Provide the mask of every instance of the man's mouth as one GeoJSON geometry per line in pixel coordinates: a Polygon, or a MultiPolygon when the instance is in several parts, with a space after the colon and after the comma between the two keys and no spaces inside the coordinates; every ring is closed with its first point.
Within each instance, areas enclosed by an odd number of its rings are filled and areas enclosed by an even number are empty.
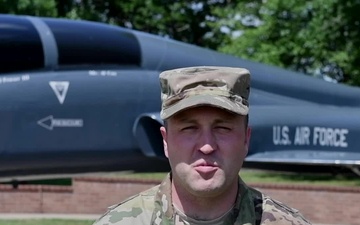
{"type": "Polygon", "coordinates": [[[199,163],[198,163],[194,166],[195,170],[199,172],[200,173],[210,173],[215,171],[219,169],[219,168],[216,164],[212,163],[205,162],[201,162],[199,163]]]}

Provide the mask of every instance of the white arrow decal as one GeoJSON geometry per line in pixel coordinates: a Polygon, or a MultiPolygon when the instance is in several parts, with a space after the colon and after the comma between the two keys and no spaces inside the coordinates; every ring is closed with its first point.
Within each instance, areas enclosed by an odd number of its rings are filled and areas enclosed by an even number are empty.
{"type": "Polygon", "coordinates": [[[81,119],[65,119],[61,118],[56,119],[51,115],[49,116],[39,120],[37,123],[44,128],[49,130],[53,130],[54,127],[63,127],[74,128],[78,128],[83,127],[83,120],[81,119]]]}
{"type": "Polygon", "coordinates": [[[63,104],[65,100],[66,96],[69,86],[69,81],[50,81],[49,84],[53,90],[61,105],[62,104],[63,104]]]}

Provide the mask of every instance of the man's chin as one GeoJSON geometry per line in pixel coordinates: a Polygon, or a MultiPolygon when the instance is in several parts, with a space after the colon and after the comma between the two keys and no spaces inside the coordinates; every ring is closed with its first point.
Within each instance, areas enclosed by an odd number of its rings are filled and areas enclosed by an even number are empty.
{"type": "Polygon", "coordinates": [[[220,182],[216,182],[216,181],[212,179],[210,179],[206,180],[198,181],[192,184],[191,186],[193,190],[194,191],[200,194],[202,193],[202,194],[206,195],[218,192],[221,189],[222,185],[220,182]]]}

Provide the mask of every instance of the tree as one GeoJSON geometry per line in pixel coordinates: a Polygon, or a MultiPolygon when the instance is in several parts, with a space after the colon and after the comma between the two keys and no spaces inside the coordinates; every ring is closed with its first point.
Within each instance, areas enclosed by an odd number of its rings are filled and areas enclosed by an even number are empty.
{"type": "MultiPolygon", "coordinates": [[[[74,19],[83,19],[103,22],[117,25],[167,37],[184,42],[214,49],[221,43],[220,39],[211,38],[211,34],[212,28],[205,22],[213,17],[212,12],[213,8],[220,7],[234,3],[222,1],[197,0],[193,1],[187,0],[177,1],[169,0],[135,0],[131,1],[111,0],[81,0],[73,4],[70,11],[61,14],[74,19]]],[[[65,1],[63,0],[56,0],[59,2],[65,1]]]]}
{"type": "Polygon", "coordinates": [[[41,0],[20,0],[16,1],[12,0],[0,0],[0,13],[7,14],[16,14],[40,16],[55,17],[57,16],[57,14],[55,6],[56,5],[55,0],[49,0],[45,1],[41,0]]]}
{"type": "Polygon", "coordinates": [[[334,81],[338,81],[360,86],[360,51],[357,47],[360,43],[360,12],[360,0],[308,0],[302,1],[290,0],[286,1],[276,0],[156,0],[134,0],[130,1],[114,0],[17,0],[0,0],[0,13],[21,14],[40,16],[59,17],[97,21],[134,29],[217,50],[230,54],[264,63],[283,67],[313,75],[330,78],[334,81]]]}
{"type": "Polygon", "coordinates": [[[218,47],[220,51],[245,58],[279,66],[314,75],[329,77],[335,80],[354,85],[360,85],[360,70],[358,66],[360,59],[359,51],[356,47],[360,41],[359,37],[360,16],[358,12],[360,5],[359,1],[322,0],[302,1],[291,0],[285,1],[278,0],[264,1],[248,0],[239,2],[235,8],[216,9],[218,16],[223,19],[218,23],[212,24],[213,27],[226,26],[232,38],[224,39],[224,44],[218,47]],[[234,36],[236,32],[242,35],[234,36]]]}
{"type": "Polygon", "coordinates": [[[226,6],[235,4],[231,1],[195,0],[135,0],[131,1],[113,0],[52,0],[48,1],[36,0],[21,0],[17,1],[7,0],[0,0],[0,5],[3,13],[32,15],[37,16],[62,17],[73,19],[79,19],[103,22],[146,32],[205,47],[216,49],[223,40],[213,38],[212,33],[212,29],[205,21],[214,20],[212,13],[214,8],[226,6]]]}

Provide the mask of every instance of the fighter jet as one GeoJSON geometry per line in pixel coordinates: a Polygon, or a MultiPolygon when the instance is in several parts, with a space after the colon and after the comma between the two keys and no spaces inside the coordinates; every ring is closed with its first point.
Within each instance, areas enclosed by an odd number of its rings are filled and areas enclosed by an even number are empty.
{"type": "Polygon", "coordinates": [[[161,71],[180,67],[205,65],[243,67],[250,69],[252,76],[252,87],[250,97],[250,125],[252,129],[251,147],[245,163],[257,165],[283,166],[300,165],[303,169],[315,165],[350,169],[359,174],[360,160],[360,88],[333,83],[287,70],[250,61],[170,39],[138,31],[96,22],[26,16],[0,15],[0,177],[8,177],[29,175],[73,173],[99,171],[168,171],[169,167],[163,152],[162,140],[159,129],[163,122],[160,118],[160,89],[158,76],[161,71]]]}

